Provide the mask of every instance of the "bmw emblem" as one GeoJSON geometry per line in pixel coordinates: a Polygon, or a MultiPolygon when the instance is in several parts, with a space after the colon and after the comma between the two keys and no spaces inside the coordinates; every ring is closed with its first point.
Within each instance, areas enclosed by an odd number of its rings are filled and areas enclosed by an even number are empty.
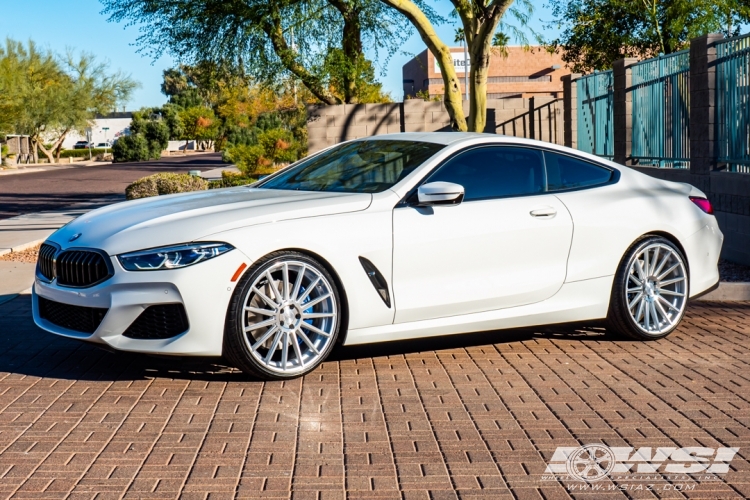
{"type": "Polygon", "coordinates": [[[78,239],[82,234],[83,233],[77,233],[70,237],[69,242],[72,242],[78,239]]]}

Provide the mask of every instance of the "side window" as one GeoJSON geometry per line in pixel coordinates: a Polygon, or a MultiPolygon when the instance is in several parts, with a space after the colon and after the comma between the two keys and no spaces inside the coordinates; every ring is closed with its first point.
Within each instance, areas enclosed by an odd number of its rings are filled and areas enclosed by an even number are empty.
{"type": "Polygon", "coordinates": [[[462,153],[451,159],[430,176],[425,182],[445,181],[462,185],[465,190],[465,201],[536,194],[544,192],[545,184],[542,151],[529,148],[492,146],[478,148],[462,153]]]}
{"type": "Polygon", "coordinates": [[[612,171],[603,167],[565,155],[544,151],[547,173],[548,191],[557,191],[590,187],[605,184],[611,180],[613,175],[612,171]]]}

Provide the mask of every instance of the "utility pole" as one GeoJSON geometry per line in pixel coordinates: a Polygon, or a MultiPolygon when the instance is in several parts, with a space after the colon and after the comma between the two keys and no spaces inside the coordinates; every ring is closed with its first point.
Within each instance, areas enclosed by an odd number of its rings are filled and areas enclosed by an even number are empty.
{"type": "Polygon", "coordinates": [[[103,131],[105,132],[105,156],[108,152],[108,137],[107,139],[109,127],[103,127],[103,131]]]}

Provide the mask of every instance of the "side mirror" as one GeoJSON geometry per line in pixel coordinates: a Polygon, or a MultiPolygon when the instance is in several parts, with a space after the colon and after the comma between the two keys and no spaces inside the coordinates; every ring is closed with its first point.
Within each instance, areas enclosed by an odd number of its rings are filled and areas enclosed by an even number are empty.
{"type": "Polygon", "coordinates": [[[464,187],[458,184],[447,182],[431,182],[418,187],[418,198],[419,206],[448,205],[460,204],[463,199],[465,192],[464,187]]]}

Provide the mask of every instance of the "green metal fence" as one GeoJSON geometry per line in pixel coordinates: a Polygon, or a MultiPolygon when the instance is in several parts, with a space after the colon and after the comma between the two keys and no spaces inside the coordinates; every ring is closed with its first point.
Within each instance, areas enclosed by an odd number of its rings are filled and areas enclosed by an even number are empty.
{"type": "Polygon", "coordinates": [[[690,153],[689,94],[689,49],[644,61],[631,65],[632,85],[630,90],[632,97],[632,158],[636,164],[666,168],[689,168],[690,153]]]}
{"type": "Polygon", "coordinates": [[[717,51],[716,70],[716,130],[717,162],[719,167],[725,166],[728,172],[750,173],[750,34],[739,37],[731,38],[716,44],[717,51]]]}
{"type": "Polygon", "coordinates": [[[577,104],[577,146],[579,150],[612,159],[614,152],[613,105],[614,100],[613,85],[613,72],[609,70],[584,76],[576,80],[577,104]]]}

